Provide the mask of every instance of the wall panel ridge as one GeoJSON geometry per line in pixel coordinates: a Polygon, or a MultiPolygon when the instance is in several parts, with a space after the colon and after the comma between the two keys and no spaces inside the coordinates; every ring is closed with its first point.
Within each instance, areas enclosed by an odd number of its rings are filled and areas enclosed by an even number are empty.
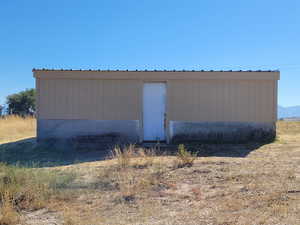
{"type": "Polygon", "coordinates": [[[185,81],[186,82],[171,80],[173,81],[169,81],[169,90],[170,113],[169,111],[170,120],[179,121],[198,121],[205,122],[212,121],[216,122],[220,121],[253,122],[275,122],[276,107],[274,94],[277,82],[269,80],[213,80],[185,81]]]}
{"type": "Polygon", "coordinates": [[[56,79],[52,80],[46,79],[39,79],[39,102],[38,100],[39,110],[38,116],[42,119],[77,119],[100,120],[138,120],[140,111],[139,104],[140,106],[139,97],[141,89],[139,81],[113,80],[96,80],[56,79]]]}

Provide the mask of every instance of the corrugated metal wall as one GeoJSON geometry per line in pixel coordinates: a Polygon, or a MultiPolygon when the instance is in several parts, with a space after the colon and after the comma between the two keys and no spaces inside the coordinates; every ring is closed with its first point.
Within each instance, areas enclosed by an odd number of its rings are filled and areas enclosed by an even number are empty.
{"type": "Polygon", "coordinates": [[[37,79],[38,97],[38,115],[39,119],[80,119],[103,120],[138,120],[140,113],[140,95],[142,86],[140,81],[128,80],[94,80],[50,79],[37,79]]]}
{"type": "Polygon", "coordinates": [[[173,80],[168,82],[168,114],[169,112],[168,119],[178,121],[209,121],[236,121],[259,122],[269,122],[276,121],[276,113],[277,101],[275,92],[277,81],[271,80],[207,80],[179,81],[173,80]]]}
{"type": "MultiPolygon", "coordinates": [[[[167,106],[168,120],[185,121],[224,121],[273,122],[277,120],[277,80],[211,80],[204,79],[200,80],[167,80],[167,106]]],[[[95,79],[91,80],[77,79],[43,79],[37,78],[38,100],[38,119],[80,119],[103,120],[140,120],[142,113],[142,96],[143,80],[99,80],[95,79]]]]}

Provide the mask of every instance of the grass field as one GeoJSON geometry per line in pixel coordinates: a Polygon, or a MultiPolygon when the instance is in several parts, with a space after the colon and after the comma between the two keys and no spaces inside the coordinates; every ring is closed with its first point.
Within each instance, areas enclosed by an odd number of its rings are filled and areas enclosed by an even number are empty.
{"type": "Polygon", "coordinates": [[[0,121],[0,160],[8,165],[0,165],[0,194],[1,206],[0,225],[9,224],[56,224],[73,225],[109,224],[113,225],[124,224],[132,225],[145,224],[179,224],[217,224],[221,225],[238,224],[300,224],[300,122],[278,122],[277,126],[278,136],[275,142],[269,144],[221,145],[201,145],[187,146],[200,151],[200,157],[195,157],[183,148],[180,155],[157,155],[155,151],[130,146],[125,151],[114,149],[113,159],[100,160],[103,154],[98,152],[78,152],[66,151],[53,145],[37,145],[35,141],[35,119],[23,119],[14,117],[0,121]]]}
{"type": "Polygon", "coordinates": [[[26,117],[28,118],[23,119],[17,116],[10,116],[1,119],[1,116],[0,119],[0,144],[7,143],[18,140],[33,137],[37,136],[36,135],[36,122],[35,118],[31,117],[26,117]]]}

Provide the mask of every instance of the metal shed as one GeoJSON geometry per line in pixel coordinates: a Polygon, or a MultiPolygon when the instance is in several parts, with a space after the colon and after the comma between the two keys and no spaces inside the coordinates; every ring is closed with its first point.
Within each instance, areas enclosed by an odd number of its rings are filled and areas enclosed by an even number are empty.
{"type": "Polygon", "coordinates": [[[39,140],[53,138],[66,139],[84,135],[108,135],[113,133],[130,142],[159,141],[173,142],[178,141],[200,141],[241,142],[251,140],[258,141],[275,137],[276,132],[275,123],[277,119],[277,84],[280,75],[279,71],[155,71],[133,71],[75,70],[59,70],[33,69],[33,74],[36,79],[37,97],[37,118],[38,122],[37,135],[39,140]]]}

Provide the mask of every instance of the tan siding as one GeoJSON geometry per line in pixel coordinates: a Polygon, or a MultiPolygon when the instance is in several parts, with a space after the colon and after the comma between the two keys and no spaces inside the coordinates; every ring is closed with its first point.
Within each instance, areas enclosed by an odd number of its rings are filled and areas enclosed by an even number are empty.
{"type": "Polygon", "coordinates": [[[91,110],[91,116],[90,114],[91,119],[97,119],[97,107],[98,109],[97,104],[98,106],[97,97],[97,91],[98,87],[97,86],[97,82],[94,81],[90,83],[90,104],[93,105],[93,110],[91,110]]]}
{"type": "Polygon", "coordinates": [[[38,105],[38,113],[37,115],[40,119],[41,117],[41,116],[45,114],[45,112],[47,109],[46,103],[47,103],[46,95],[47,91],[47,86],[46,88],[47,82],[45,80],[39,79],[39,85],[38,94],[39,98],[38,105]]]}
{"type": "Polygon", "coordinates": [[[274,108],[274,93],[273,95],[274,90],[275,86],[274,88],[274,83],[272,82],[268,82],[269,97],[268,101],[269,107],[269,112],[271,116],[271,119],[273,119],[274,114],[275,110],[273,110],[274,108]]]}
{"type": "Polygon", "coordinates": [[[245,121],[256,122],[270,122],[274,121],[274,116],[276,108],[274,105],[274,87],[276,82],[272,81],[257,81],[233,80],[225,81],[213,80],[191,81],[173,81],[169,81],[169,92],[170,92],[168,101],[170,102],[169,111],[169,120],[190,121],[234,121],[241,122],[245,121]]]}
{"type": "Polygon", "coordinates": [[[73,80],[72,91],[73,95],[72,95],[71,99],[70,99],[73,104],[73,119],[80,119],[80,91],[81,93],[80,85],[80,81],[78,80],[73,80]]]}
{"type": "Polygon", "coordinates": [[[238,114],[238,106],[237,108],[238,103],[237,101],[238,95],[236,93],[237,89],[236,85],[234,81],[231,81],[230,84],[230,96],[231,102],[230,106],[231,110],[231,116],[230,114],[231,121],[235,121],[237,120],[236,115],[237,112],[238,114]]]}
{"type": "Polygon", "coordinates": [[[45,80],[41,79],[39,82],[39,119],[85,119],[108,120],[138,120],[140,111],[139,97],[141,93],[141,83],[137,81],[111,80],[61,80],[45,80]]]}
{"type": "Polygon", "coordinates": [[[237,109],[238,107],[237,119],[238,117],[237,121],[249,121],[249,114],[250,108],[248,104],[247,103],[247,99],[248,95],[247,90],[247,85],[248,81],[239,81],[237,87],[239,88],[238,93],[238,104],[239,102],[237,109]]]}
{"type": "Polygon", "coordinates": [[[273,106],[274,111],[273,114],[273,119],[274,121],[277,120],[278,114],[277,102],[278,100],[277,101],[278,95],[278,85],[277,81],[273,81],[273,106]]]}
{"type": "Polygon", "coordinates": [[[97,105],[97,114],[99,117],[100,118],[104,118],[104,84],[102,80],[98,80],[96,81],[97,83],[97,99],[96,97],[97,105]]]}
{"type": "Polygon", "coordinates": [[[55,107],[55,112],[56,118],[59,118],[59,115],[66,115],[67,117],[65,101],[64,100],[66,97],[66,88],[63,84],[64,80],[60,80],[63,82],[55,82],[53,83],[55,90],[55,95],[56,97],[54,105],[55,107]],[[64,93],[61,93],[61,90],[64,90],[64,93]]]}
{"type": "Polygon", "coordinates": [[[224,97],[223,106],[224,107],[223,114],[223,118],[221,119],[225,120],[227,117],[229,121],[230,116],[229,107],[229,90],[230,92],[229,85],[229,81],[224,81],[224,82],[223,85],[224,83],[223,89],[224,87],[223,93],[224,97]]]}
{"type": "Polygon", "coordinates": [[[255,115],[256,107],[255,109],[256,97],[256,88],[255,90],[256,85],[255,82],[251,81],[249,81],[248,84],[248,94],[247,103],[249,106],[249,121],[255,121],[255,115]]]}
{"type": "Polygon", "coordinates": [[[253,81],[254,85],[253,84],[254,88],[252,93],[254,94],[255,98],[253,99],[254,103],[254,110],[255,108],[254,115],[254,121],[258,121],[259,116],[260,114],[259,109],[257,105],[258,105],[258,102],[260,98],[259,88],[258,84],[257,86],[255,81],[254,83],[253,81]]]}
{"type": "MultiPolygon", "coordinates": [[[[256,80],[252,78],[247,80],[248,75],[258,75],[255,73],[249,73],[243,74],[243,79],[236,79],[239,73],[227,74],[227,78],[234,77],[234,79],[188,79],[179,79],[179,75],[175,72],[175,77],[171,78],[173,73],[167,73],[162,76],[169,79],[162,80],[167,82],[167,114],[168,120],[191,121],[228,121],[271,122],[277,120],[277,81],[275,76],[268,75],[270,79],[263,80],[261,79],[256,80]]],[[[84,119],[107,120],[141,120],[142,116],[142,95],[143,79],[138,79],[133,80],[127,79],[110,80],[106,79],[69,79],[66,75],[58,79],[50,79],[50,74],[47,79],[42,79],[43,75],[39,74],[36,84],[37,88],[38,117],[41,119],[84,119]]],[[[151,74],[147,81],[154,75],[156,81],[158,75],[154,73],[141,73],[141,78],[151,74]]],[[[199,72],[188,73],[187,77],[195,77],[199,72]]],[[[220,76],[219,72],[211,75],[220,76]]],[[[67,72],[68,77],[72,75],[67,72]]],[[[114,74],[118,77],[120,74],[114,74]]]]}
{"type": "Polygon", "coordinates": [[[104,113],[103,118],[105,120],[111,120],[113,117],[116,121],[117,120],[119,119],[118,114],[118,97],[119,95],[117,86],[119,81],[118,80],[114,81],[113,80],[109,80],[104,82],[104,92],[105,96],[103,100],[104,113]]]}
{"type": "Polygon", "coordinates": [[[39,114],[40,110],[39,105],[40,107],[40,79],[36,79],[35,81],[36,87],[36,110],[37,114],[36,114],[39,119],[39,114]]]}
{"type": "Polygon", "coordinates": [[[260,112],[259,116],[260,116],[258,120],[260,121],[264,121],[265,117],[266,117],[267,109],[267,102],[268,98],[267,93],[268,90],[266,90],[267,86],[266,88],[266,83],[264,82],[259,82],[261,83],[257,84],[260,89],[260,93],[259,100],[260,98],[259,104],[260,102],[259,107],[260,112]]]}
{"type": "MultiPolygon", "coordinates": [[[[57,106],[56,103],[57,95],[56,86],[54,84],[55,80],[49,80],[47,83],[48,93],[47,91],[47,95],[48,105],[47,103],[48,110],[44,113],[48,113],[53,116],[54,119],[56,119],[56,110],[57,106]]],[[[64,106],[59,106],[62,107],[64,106]]]]}
{"type": "Polygon", "coordinates": [[[257,89],[257,95],[258,93],[257,99],[257,103],[256,101],[257,105],[256,106],[257,112],[256,116],[257,116],[256,120],[259,121],[260,121],[264,110],[263,107],[263,89],[262,85],[263,85],[260,81],[259,85],[258,83],[256,83],[257,89]]]}
{"type": "Polygon", "coordinates": [[[79,88],[78,82],[75,80],[69,80],[70,96],[69,98],[70,106],[71,115],[71,119],[76,119],[76,115],[77,116],[75,112],[79,109],[79,104],[77,100],[78,98],[78,91],[76,91],[76,88],[79,88]]]}
{"type": "Polygon", "coordinates": [[[223,121],[222,119],[222,115],[224,110],[222,106],[224,101],[224,93],[222,89],[224,82],[222,81],[217,81],[215,82],[216,94],[215,99],[216,105],[215,103],[216,116],[216,120],[219,121],[223,121]],[[222,98],[219,97],[222,96],[222,98]]]}

